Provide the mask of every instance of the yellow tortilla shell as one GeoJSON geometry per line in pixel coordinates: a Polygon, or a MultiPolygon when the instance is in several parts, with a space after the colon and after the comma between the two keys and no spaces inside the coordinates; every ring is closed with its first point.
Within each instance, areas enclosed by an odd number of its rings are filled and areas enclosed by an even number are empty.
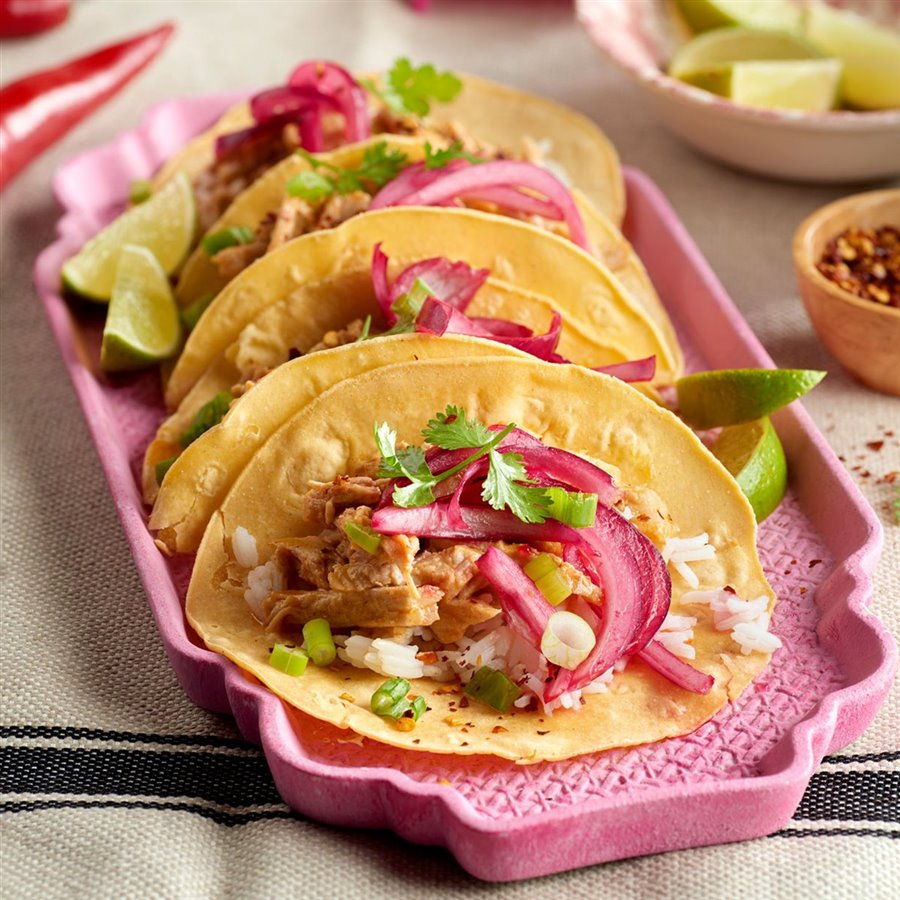
{"type": "MultiPolygon", "coordinates": [[[[469,75],[462,75],[463,89],[453,103],[433,105],[429,121],[437,123],[457,121],[476,138],[507,149],[518,155],[523,150],[523,139],[550,143],[545,156],[564,170],[572,182],[580,187],[596,207],[616,225],[622,225],[625,207],[625,191],[617,152],[603,132],[588,118],[563,105],[533,94],[469,75]]],[[[252,124],[247,103],[240,103],[226,112],[210,129],[193,140],[161,168],[154,181],[157,187],[181,170],[193,179],[213,161],[213,146],[218,135],[238,130],[252,124]]]]}
{"type": "MultiPolygon", "coordinates": [[[[353,217],[335,229],[304,235],[261,258],[237,276],[211,303],[188,339],[166,387],[166,406],[175,410],[207,368],[253,323],[263,341],[281,341],[315,315],[323,320],[337,313],[342,324],[375,308],[371,271],[372,248],[380,242],[391,260],[392,278],[413,262],[440,255],[491,270],[494,285],[507,297],[524,294],[543,299],[544,308],[561,310],[565,327],[586,334],[598,349],[595,358],[575,361],[594,366],[657,355],[657,383],[669,383],[680,370],[681,352],[603,264],[568,241],[515,220],[464,209],[392,208],[353,217]]],[[[524,304],[514,304],[507,318],[530,325],[524,304]]],[[[490,291],[481,290],[470,308],[472,315],[491,315],[480,311],[490,291]]],[[[564,342],[558,352],[566,354],[564,342]]]]}
{"type": "MultiPolygon", "coordinates": [[[[144,494],[156,494],[155,464],[181,453],[167,473],[155,501],[149,526],[170,553],[196,551],[209,520],[249,461],[279,427],[319,395],[342,380],[383,365],[443,358],[454,359],[464,356],[508,356],[528,358],[526,353],[482,339],[455,335],[438,338],[429,335],[409,334],[375,339],[301,357],[278,367],[230,408],[222,422],[181,451],[179,436],[193,417],[178,412],[163,424],[144,458],[144,494]]],[[[194,410],[231,383],[228,365],[222,359],[220,368],[212,367],[194,388],[200,395],[192,405],[194,410]]]]}
{"type": "Polygon", "coordinates": [[[374,457],[373,424],[385,420],[398,431],[398,439],[418,443],[424,422],[448,404],[464,405],[468,414],[486,422],[514,422],[550,444],[590,457],[618,470],[623,485],[651,487],[661,496],[682,538],[706,532],[717,552],[713,559],[691,564],[705,589],[731,585],[745,600],[766,595],[775,603],[755,550],[756,525],[751,508],[730,475],[678,419],[623,383],[582,368],[555,366],[517,357],[469,357],[380,366],[339,383],[297,412],[255,454],[210,522],[198,552],[186,604],[187,619],[208,646],[230,658],[290,704],[308,714],[377,741],[412,750],[460,754],[490,754],[520,763],[567,758],[580,754],[655,741],[693,731],[744,690],[769,662],[767,653],[743,655],[727,633],[716,632],[702,608],[683,606],[681,597],[689,589],[678,573],[673,571],[673,612],[699,615],[694,631],[695,667],[714,676],[716,684],[706,696],[681,690],[634,659],[614,678],[608,693],[586,695],[580,710],[554,712],[516,711],[503,715],[475,702],[461,711],[450,707],[460,696],[441,692],[439,683],[419,678],[412,691],[424,696],[430,708],[411,732],[403,732],[370,712],[369,699],[384,677],[345,665],[322,669],[311,665],[300,679],[283,675],[267,663],[272,643],[243,600],[242,571],[231,554],[230,538],[239,525],[255,536],[263,563],[274,540],[319,530],[302,516],[299,500],[310,480],[328,481],[374,457]]]}
{"type": "MultiPolygon", "coordinates": [[[[572,192],[584,223],[590,250],[620,282],[627,293],[639,303],[660,328],[675,356],[673,367],[680,372],[682,365],[677,342],[671,323],[639,258],[617,227],[576,188],[572,192]]],[[[298,155],[292,155],[274,166],[242,192],[210,228],[211,233],[238,226],[254,229],[267,214],[277,211],[286,197],[285,185],[298,174],[311,168],[307,159],[298,155]]],[[[186,306],[204,296],[216,296],[230,281],[220,273],[202,246],[198,246],[187,260],[179,276],[176,295],[181,306],[186,306]]],[[[424,158],[424,141],[418,138],[388,134],[318,155],[325,161],[343,168],[355,168],[359,166],[367,149],[374,144],[384,142],[389,150],[403,152],[412,164],[424,158]]]]}

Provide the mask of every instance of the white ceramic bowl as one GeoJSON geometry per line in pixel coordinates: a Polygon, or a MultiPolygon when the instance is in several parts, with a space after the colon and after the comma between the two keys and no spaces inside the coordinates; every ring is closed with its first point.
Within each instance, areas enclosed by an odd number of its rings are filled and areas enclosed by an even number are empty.
{"type": "MultiPolygon", "coordinates": [[[[838,111],[815,113],[763,109],[737,104],[667,76],[664,70],[675,49],[690,36],[673,12],[669,0],[576,0],[576,14],[589,36],[607,57],[642,86],[648,105],[673,132],[700,151],[734,167],[774,177],[807,182],[846,182],[891,177],[900,174],[900,109],[868,112],[838,111]]],[[[875,15],[883,22],[900,24],[900,0],[845,0],[839,5],[875,15]]]]}

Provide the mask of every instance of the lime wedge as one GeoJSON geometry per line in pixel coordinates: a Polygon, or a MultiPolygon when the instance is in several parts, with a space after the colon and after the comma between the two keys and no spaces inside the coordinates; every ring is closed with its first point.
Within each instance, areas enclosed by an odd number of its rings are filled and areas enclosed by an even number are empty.
{"type": "Polygon", "coordinates": [[[66,262],[62,269],[62,280],[65,287],[88,299],[106,302],[112,294],[120,254],[124,245],[133,244],[149,249],[159,262],[165,274],[174,273],[187,254],[192,244],[196,225],[196,214],[192,187],[187,177],[181,173],[145,202],[128,210],[90,240],[77,255],[66,262]]]}
{"type": "Polygon", "coordinates": [[[878,25],[852,12],[833,8],[826,5],[815,4],[808,9],[806,20],[806,34],[809,40],[826,53],[842,60],[844,64],[842,91],[844,100],[849,104],[866,109],[891,108],[900,107],[900,33],[878,25]]]}
{"type": "Polygon", "coordinates": [[[676,6],[691,29],[697,33],[718,28],[735,26],[772,29],[789,31],[800,29],[801,9],[789,0],[676,0],[676,6]]]}
{"type": "Polygon", "coordinates": [[[713,70],[740,62],[786,60],[804,60],[822,58],[823,54],[803,38],[788,33],[746,28],[724,28],[700,34],[678,49],[670,62],[668,72],[674,77],[685,80],[695,73],[713,70]]]}
{"type": "Polygon", "coordinates": [[[767,416],[806,393],[825,376],[825,372],[813,370],[775,369],[734,369],[702,372],[682,377],[676,383],[679,407],[682,418],[694,428],[701,429],[740,424],[767,416]]]}
{"type": "Polygon", "coordinates": [[[708,91],[727,97],[736,102],[751,106],[821,112],[834,108],[838,105],[842,63],[834,58],[813,60],[763,61],[741,62],[702,72],[694,72],[683,76],[682,80],[708,91]]]}
{"type": "Polygon", "coordinates": [[[146,247],[125,244],[118,252],[119,260],[102,339],[101,352],[101,367],[107,371],[122,371],[142,368],[173,356],[179,348],[181,339],[181,325],[178,310],[167,275],[155,257],[146,247]]]}
{"type": "Polygon", "coordinates": [[[787,483],[787,465],[782,444],[769,418],[765,417],[754,421],[724,428],[710,449],[735,478],[753,508],[757,521],[762,521],[778,506],[785,494],[787,483]]]}

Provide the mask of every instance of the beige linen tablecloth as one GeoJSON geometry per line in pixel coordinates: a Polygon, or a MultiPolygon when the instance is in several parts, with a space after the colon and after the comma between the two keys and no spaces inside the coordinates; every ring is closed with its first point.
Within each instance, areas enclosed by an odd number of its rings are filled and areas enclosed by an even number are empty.
{"type": "Polygon", "coordinates": [[[818,187],[769,182],[721,168],[675,141],[647,112],[635,87],[596,55],[564,2],[434,2],[428,15],[416,15],[402,2],[193,2],[76,0],[70,21],[42,37],[1,45],[3,82],[172,18],[179,34],[163,56],[130,87],[33,165],[2,196],[2,671],[2,892],[4,897],[120,897],[271,896],[419,898],[423,896],[572,897],[897,897],[900,893],[900,703],[894,692],[867,733],[842,754],[828,758],[788,830],[751,842],[636,859],[511,885],[476,883],[442,849],[414,847],[389,834],[328,828],[290,813],[277,798],[259,749],[242,742],[231,721],[196,709],[184,695],[167,662],[76,399],[30,280],[37,252],[51,241],[57,212],[48,183],[57,164],[137,123],[145,107],[173,95],[277,84],[298,60],[314,56],[339,59],[355,70],[384,67],[400,54],[493,78],[564,101],[595,119],[615,142],[624,161],[647,171],[663,190],[758,336],[779,365],[828,369],[829,377],[803,402],[885,525],[885,550],[874,580],[873,612],[900,632],[900,530],[888,510],[894,491],[884,477],[900,468],[900,401],[868,392],[845,376],[815,338],[797,296],[790,260],[791,233],[808,211],[865,185],[818,187]]]}

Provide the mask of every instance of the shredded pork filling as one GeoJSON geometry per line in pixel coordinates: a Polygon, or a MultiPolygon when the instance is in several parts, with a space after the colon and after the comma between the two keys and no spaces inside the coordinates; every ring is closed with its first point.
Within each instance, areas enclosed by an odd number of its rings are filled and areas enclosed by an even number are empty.
{"type": "MultiPolygon", "coordinates": [[[[305,512],[322,530],[316,535],[283,539],[275,542],[274,561],[285,589],[272,591],[261,605],[267,629],[288,634],[312,619],[323,617],[336,629],[400,629],[427,625],[441,644],[452,644],[463,638],[467,630],[502,614],[499,604],[475,564],[490,543],[422,539],[406,535],[383,535],[372,554],[349,539],[344,527],[349,523],[365,530],[371,528],[371,516],[388,482],[368,475],[341,476],[328,483],[313,483],[304,499],[305,512]]],[[[595,605],[602,602],[601,591],[589,578],[561,559],[562,547],[556,544],[525,545],[493,541],[493,545],[523,564],[539,551],[555,556],[560,576],[567,582],[572,595],[595,605]]]]}

